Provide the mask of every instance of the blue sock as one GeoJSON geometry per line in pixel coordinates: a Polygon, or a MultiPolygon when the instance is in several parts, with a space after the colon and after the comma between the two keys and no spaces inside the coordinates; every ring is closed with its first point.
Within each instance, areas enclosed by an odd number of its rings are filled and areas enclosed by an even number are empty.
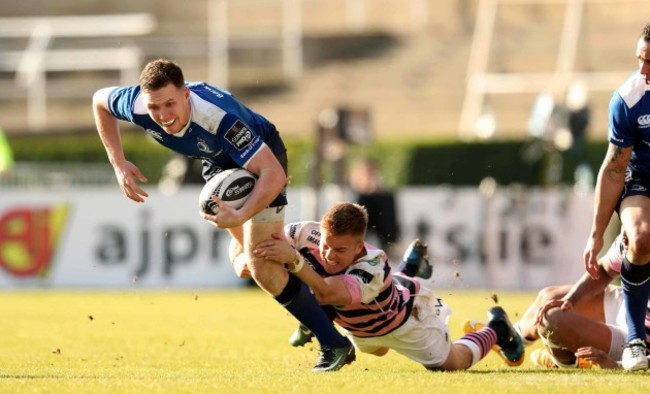
{"type": "Polygon", "coordinates": [[[645,331],[645,319],[650,291],[650,263],[643,266],[634,265],[625,257],[621,269],[621,279],[623,288],[624,300],[624,304],[627,313],[626,318],[628,329],[627,343],[635,339],[641,339],[645,341],[646,336],[645,331]]]}
{"type": "Polygon", "coordinates": [[[288,283],[280,295],[275,297],[276,300],[305,326],[310,329],[320,343],[321,347],[338,348],[345,346],[347,343],[345,338],[334,326],[331,320],[325,312],[307,286],[295,276],[290,274],[288,283]]]}

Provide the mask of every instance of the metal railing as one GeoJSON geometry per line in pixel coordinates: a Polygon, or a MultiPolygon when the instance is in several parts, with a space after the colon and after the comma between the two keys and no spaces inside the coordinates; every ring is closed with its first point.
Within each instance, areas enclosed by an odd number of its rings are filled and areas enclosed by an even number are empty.
{"type": "Polygon", "coordinates": [[[0,175],[0,190],[5,189],[19,189],[23,190],[48,188],[49,189],[64,189],[81,186],[91,186],[116,185],[115,174],[111,166],[107,163],[52,163],[18,162],[8,171],[0,175]]]}

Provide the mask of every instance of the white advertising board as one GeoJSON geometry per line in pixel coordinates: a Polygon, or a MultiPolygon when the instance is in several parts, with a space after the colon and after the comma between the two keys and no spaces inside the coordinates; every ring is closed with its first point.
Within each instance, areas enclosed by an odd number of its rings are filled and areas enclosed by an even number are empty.
{"type": "MultiPolygon", "coordinates": [[[[73,190],[3,190],[0,194],[0,288],[39,287],[95,287],[106,288],[225,287],[244,286],[246,282],[236,277],[228,261],[229,234],[205,222],[199,217],[197,199],[200,187],[187,187],[168,197],[148,188],[150,196],[144,204],[135,203],[122,196],[117,187],[73,190]]],[[[538,289],[544,286],[575,281],[583,272],[581,256],[591,220],[592,198],[556,191],[539,191],[504,189],[487,198],[473,188],[403,188],[397,195],[399,220],[402,231],[400,251],[416,236],[428,243],[437,287],[515,289],[538,289]]],[[[290,189],[286,222],[317,219],[311,209],[314,205],[314,197],[307,189],[290,189]]],[[[327,195],[318,205],[324,207],[346,194],[327,195]]]]}

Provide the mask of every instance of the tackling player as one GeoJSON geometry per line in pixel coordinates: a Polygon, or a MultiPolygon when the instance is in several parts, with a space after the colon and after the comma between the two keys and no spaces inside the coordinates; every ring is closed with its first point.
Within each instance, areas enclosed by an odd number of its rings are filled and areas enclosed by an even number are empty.
{"type": "Polygon", "coordinates": [[[258,176],[256,186],[243,206],[237,211],[217,199],[220,210],[217,215],[201,214],[204,219],[228,230],[239,248],[249,257],[251,275],[257,284],[314,333],[321,344],[321,354],[315,371],[337,370],[344,365],[343,359],[354,355],[354,347],[335,328],[306,286],[280,266],[270,263],[264,258],[252,254],[252,247],[276,232],[281,232],[284,224],[284,208],[286,204],[287,162],[286,148],[275,126],[262,116],[249,109],[228,92],[203,82],[186,82],[181,68],[170,60],[158,59],[147,64],[141,73],[139,85],[103,88],[93,95],[93,107],[96,126],[123,194],[135,202],[143,202],[148,195],[137,182],[146,183],[147,179],[136,166],[125,157],[120,137],[119,120],[130,122],[141,127],[157,142],[174,151],[203,161],[203,175],[206,181],[224,169],[242,167],[258,176]]]}
{"type": "Polygon", "coordinates": [[[521,339],[514,330],[502,308],[494,306],[488,313],[488,325],[477,332],[467,334],[455,342],[451,343],[447,321],[451,312],[447,305],[430,290],[421,285],[420,280],[398,273],[393,275],[385,252],[364,242],[368,219],[366,209],[356,203],[337,203],[325,213],[320,222],[297,222],[285,226],[285,234],[273,234],[273,239],[262,241],[254,248],[254,254],[282,264],[309,286],[321,304],[333,306],[335,321],[347,334],[359,351],[382,357],[392,349],[431,370],[465,370],[484,358],[493,345],[498,345],[502,358],[510,365],[518,365],[523,361],[524,351],[521,339]]]}

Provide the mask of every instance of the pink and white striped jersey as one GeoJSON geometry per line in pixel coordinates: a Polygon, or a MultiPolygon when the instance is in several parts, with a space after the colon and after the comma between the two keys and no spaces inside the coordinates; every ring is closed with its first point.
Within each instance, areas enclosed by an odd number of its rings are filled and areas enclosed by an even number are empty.
{"type": "Polygon", "coordinates": [[[413,306],[414,296],[419,290],[419,283],[413,279],[400,276],[400,280],[394,280],[386,253],[382,250],[366,243],[365,248],[366,254],[353,263],[343,271],[334,275],[326,273],[319,248],[321,236],[320,226],[318,222],[305,221],[286,224],[285,229],[286,237],[291,244],[321,277],[339,275],[343,278],[352,297],[352,302],[348,305],[334,306],[336,313],[335,322],[341,327],[353,335],[359,337],[368,337],[381,336],[389,333],[402,325],[409,317],[413,306]]]}

